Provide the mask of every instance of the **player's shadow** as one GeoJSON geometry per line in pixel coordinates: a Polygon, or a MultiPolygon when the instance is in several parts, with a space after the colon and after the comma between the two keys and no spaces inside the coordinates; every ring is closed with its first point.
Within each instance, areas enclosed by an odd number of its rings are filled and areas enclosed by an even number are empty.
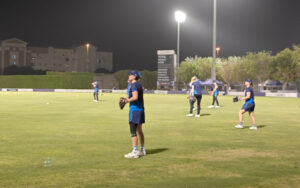
{"type": "Polygon", "coordinates": [[[205,113],[204,114],[200,114],[200,116],[210,116],[212,114],[205,113]]]}
{"type": "Polygon", "coordinates": [[[148,155],[160,153],[168,150],[168,148],[159,148],[155,149],[148,149],[146,150],[147,154],[148,155]]]}
{"type": "MultiPolygon", "coordinates": [[[[257,128],[263,128],[267,126],[268,125],[257,125],[257,128]]],[[[250,128],[252,126],[244,126],[244,128],[250,128]]]]}
{"type": "Polygon", "coordinates": [[[257,128],[263,128],[267,126],[268,125],[257,125],[257,128]]]}

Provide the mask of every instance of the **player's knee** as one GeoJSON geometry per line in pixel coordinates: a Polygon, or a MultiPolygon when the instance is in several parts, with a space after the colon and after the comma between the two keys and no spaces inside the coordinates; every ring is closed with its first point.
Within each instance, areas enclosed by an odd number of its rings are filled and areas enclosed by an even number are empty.
{"type": "Polygon", "coordinates": [[[137,137],[137,124],[130,123],[130,129],[131,137],[137,137]]]}

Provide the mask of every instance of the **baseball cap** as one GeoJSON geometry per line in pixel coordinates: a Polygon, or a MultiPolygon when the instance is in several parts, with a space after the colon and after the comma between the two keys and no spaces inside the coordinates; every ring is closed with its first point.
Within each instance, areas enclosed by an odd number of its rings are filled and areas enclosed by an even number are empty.
{"type": "Polygon", "coordinates": [[[141,78],[141,73],[140,72],[136,70],[133,70],[131,71],[127,74],[136,76],[137,79],[141,78]]]}
{"type": "Polygon", "coordinates": [[[254,82],[250,79],[246,79],[245,82],[249,82],[251,86],[253,83],[254,82]]]}

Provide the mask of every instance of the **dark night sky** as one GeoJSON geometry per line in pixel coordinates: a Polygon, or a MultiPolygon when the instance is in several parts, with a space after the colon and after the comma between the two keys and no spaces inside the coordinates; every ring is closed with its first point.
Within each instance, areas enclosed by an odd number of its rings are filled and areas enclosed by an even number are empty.
{"type": "MultiPolygon", "coordinates": [[[[177,31],[177,24],[174,19],[174,11],[179,9],[187,13],[187,21],[181,25],[181,59],[190,56],[211,56],[212,50],[212,32],[213,0],[22,0],[2,0],[0,8],[0,40],[16,37],[26,41],[31,46],[41,46],[68,47],[90,42],[105,51],[112,51],[114,55],[114,69],[132,68],[141,69],[156,69],[156,51],[162,49],[176,49],[177,31]]],[[[294,44],[300,44],[300,0],[218,0],[218,7],[217,44],[222,47],[221,56],[242,55],[249,51],[269,50],[275,53],[294,44]]]]}

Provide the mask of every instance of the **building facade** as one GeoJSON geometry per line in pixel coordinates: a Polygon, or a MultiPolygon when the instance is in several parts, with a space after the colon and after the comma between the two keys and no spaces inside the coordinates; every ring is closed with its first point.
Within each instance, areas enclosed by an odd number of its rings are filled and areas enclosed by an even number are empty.
{"type": "Polygon", "coordinates": [[[22,67],[23,66],[27,66],[31,67],[36,70],[52,71],[65,72],[94,72],[98,69],[104,69],[109,72],[111,72],[113,67],[113,54],[110,52],[102,52],[98,51],[96,46],[90,45],[84,45],[72,48],[66,49],[62,49],[50,47],[47,48],[27,46],[26,42],[16,38],[12,38],[7,40],[1,41],[0,48],[0,70],[2,75],[6,67],[14,65],[22,67]]]}

